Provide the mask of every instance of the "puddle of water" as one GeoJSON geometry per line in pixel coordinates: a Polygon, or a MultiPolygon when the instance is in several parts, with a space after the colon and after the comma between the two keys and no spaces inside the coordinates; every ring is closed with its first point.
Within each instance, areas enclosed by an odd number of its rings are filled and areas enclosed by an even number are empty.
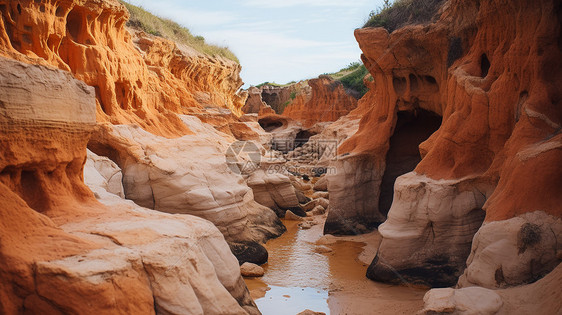
{"type": "Polygon", "coordinates": [[[297,314],[307,309],[328,314],[330,314],[330,312],[327,301],[328,297],[328,291],[305,287],[290,287],[290,288],[275,286],[271,286],[264,297],[256,300],[255,301],[260,311],[265,315],[288,315],[297,314]]]}
{"type": "MultiPolygon", "coordinates": [[[[286,315],[297,314],[307,309],[328,314],[415,314],[423,304],[422,300],[426,290],[377,283],[367,279],[365,275],[368,264],[358,259],[366,243],[358,240],[339,238],[327,246],[334,251],[321,254],[315,252],[317,240],[322,236],[323,224],[317,225],[308,230],[301,230],[298,226],[298,222],[282,220],[287,228],[287,232],[279,238],[270,241],[265,245],[269,253],[269,263],[264,265],[265,275],[261,278],[246,278],[245,280],[252,296],[261,312],[265,315],[281,314],[286,315]]],[[[374,233],[369,240],[370,246],[376,246],[381,237],[374,233]]],[[[373,249],[367,261],[371,260],[375,253],[373,249]]]]}
{"type": "Polygon", "coordinates": [[[313,230],[300,230],[297,221],[283,221],[288,230],[284,235],[279,238],[270,241],[265,245],[269,252],[269,260],[267,264],[263,266],[265,270],[265,276],[260,280],[270,285],[274,285],[286,287],[310,287],[325,290],[329,289],[331,275],[330,270],[329,259],[326,255],[314,252],[315,246],[314,241],[318,238],[313,230]]]}

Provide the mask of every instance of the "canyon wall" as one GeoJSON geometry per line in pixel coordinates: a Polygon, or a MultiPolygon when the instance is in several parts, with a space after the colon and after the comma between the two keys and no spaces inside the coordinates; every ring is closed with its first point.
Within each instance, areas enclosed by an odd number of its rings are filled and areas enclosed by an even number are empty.
{"type": "Polygon", "coordinates": [[[560,87],[562,83],[562,5],[556,1],[468,1],[450,0],[442,6],[437,23],[408,26],[390,33],[381,28],[356,29],[355,35],[363,52],[362,60],[374,78],[374,85],[364,98],[372,102],[361,120],[358,132],[340,147],[340,157],[331,165],[337,167],[337,174],[329,175],[330,211],[325,230],[329,233],[359,233],[378,225],[383,239],[377,255],[366,274],[371,279],[389,282],[416,282],[437,286],[452,286],[464,272],[469,254],[468,267],[459,285],[475,284],[493,287],[526,283],[544,275],[561,261],[560,246],[560,234],[548,235],[547,230],[558,231],[561,217],[562,157],[562,119],[560,87]],[[496,246],[510,243],[508,251],[530,251],[528,255],[501,255],[496,246]],[[477,276],[481,270],[487,270],[483,280],[477,276]],[[532,255],[541,255],[542,260],[530,259],[532,255]],[[485,226],[475,236],[483,221],[485,226]],[[484,229],[494,222],[494,228],[484,229]]]}
{"type": "Polygon", "coordinates": [[[248,93],[237,93],[243,83],[239,76],[240,66],[233,61],[201,54],[189,47],[138,31],[124,28],[129,12],[116,0],[93,1],[59,1],[16,1],[0,2],[1,19],[0,54],[28,63],[47,65],[71,72],[73,76],[94,88],[96,99],[96,118],[98,125],[88,146],[97,154],[111,158],[123,170],[124,196],[142,206],[171,213],[189,213],[214,221],[230,242],[240,240],[262,242],[270,237],[279,235],[284,228],[273,212],[253,201],[251,190],[241,177],[227,168],[225,153],[228,145],[237,139],[266,141],[267,137],[255,122],[240,121],[238,117],[248,93]],[[203,171],[220,170],[215,179],[203,176],[203,171]],[[203,131],[202,122],[215,126],[216,133],[203,131]],[[216,185],[211,181],[220,179],[221,183],[229,183],[230,187],[216,185]],[[194,146],[200,146],[199,155],[193,155],[194,146]],[[180,169],[170,169],[173,164],[180,169]],[[196,116],[194,120],[185,114],[196,116]],[[181,167],[175,161],[183,161],[181,167]]]}
{"type": "Polygon", "coordinates": [[[241,66],[232,61],[203,55],[188,47],[177,45],[170,41],[141,32],[126,30],[125,25],[129,15],[124,6],[115,0],[91,1],[77,0],[73,1],[0,1],[0,55],[35,64],[50,65],[73,73],[76,78],[95,88],[98,122],[107,121],[116,124],[134,123],[153,134],[169,137],[175,137],[191,133],[176,114],[188,114],[204,107],[227,107],[239,116],[247,95],[237,93],[243,83],[239,76],[241,66]]]}
{"type": "Polygon", "coordinates": [[[287,107],[283,111],[283,115],[294,119],[301,122],[305,128],[311,127],[315,124],[321,122],[332,122],[343,116],[347,115],[350,111],[357,107],[357,99],[346,93],[345,89],[339,81],[336,81],[327,76],[320,76],[319,78],[308,80],[311,91],[310,95],[304,94],[297,94],[287,107]]]}
{"type": "MultiPolygon", "coordinates": [[[[203,314],[211,313],[234,314],[259,314],[240,275],[239,264],[218,229],[208,221],[188,215],[174,215],[148,210],[107,191],[119,193],[120,189],[110,180],[93,194],[84,183],[83,169],[86,158],[86,146],[96,125],[96,108],[95,89],[75,79],[67,72],[24,63],[0,57],[0,204],[0,241],[0,314],[66,314],[70,313],[93,314],[107,313],[118,314],[203,314]],[[94,196],[105,201],[100,204],[94,196]]],[[[115,175],[117,167],[107,160],[103,163],[94,163],[94,167],[112,170],[99,173],[115,175]]],[[[90,164],[88,174],[94,172],[90,164]]]]}

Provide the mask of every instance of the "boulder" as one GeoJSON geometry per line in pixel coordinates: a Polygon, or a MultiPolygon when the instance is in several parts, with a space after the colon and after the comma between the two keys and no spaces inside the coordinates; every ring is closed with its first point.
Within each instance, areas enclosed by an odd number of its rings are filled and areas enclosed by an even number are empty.
{"type": "Polygon", "coordinates": [[[326,176],[323,176],[314,184],[313,189],[317,191],[328,191],[328,181],[326,176]]]}
{"type": "Polygon", "coordinates": [[[470,245],[475,234],[482,224],[485,214],[482,209],[484,198],[477,189],[461,189],[467,186],[466,181],[446,180],[434,180],[412,172],[398,178],[395,185],[396,198],[389,213],[387,221],[377,229],[383,238],[376,256],[367,271],[367,277],[374,280],[396,283],[406,281],[440,287],[454,285],[464,270],[470,250],[470,245]]]}
{"type": "Polygon", "coordinates": [[[326,211],[325,208],[320,205],[317,206],[310,212],[314,215],[321,215],[325,214],[326,211]]]}
{"type": "Polygon", "coordinates": [[[234,255],[237,259],[240,265],[241,265],[247,262],[255,264],[260,265],[267,263],[268,259],[268,253],[264,246],[256,242],[245,241],[247,242],[229,243],[230,249],[234,255]]]}
{"type": "Polygon", "coordinates": [[[263,268],[255,264],[247,262],[244,262],[240,267],[240,271],[243,277],[261,277],[263,276],[265,272],[263,268]]]}
{"type": "Polygon", "coordinates": [[[458,281],[458,287],[480,286],[492,289],[511,287],[534,282],[543,277],[562,262],[560,255],[562,251],[562,219],[548,215],[540,210],[506,220],[485,223],[474,236],[471,253],[466,262],[467,267],[463,274],[458,281]]]}
{"type": "Polygon", "coordinates": [[[87,149],[87,159],[84,168],[84,179],[86,184],[90,187],[98,187],[103,189],[122,198],[125,198],[124,189],[122,183],[122,171],[115,163],[108,158],[99,156],[87,149]]]}
{"type": "Polygon", "coordinates": [[[317,198],[319,199],[314,199],[308,203],[302,206],[303,209],[308,212],[308,211],[312,211],[315,207],[320,206],[321,206],[326,209],[327,209],[330,203],[328,199],[322,198],[317,198]]]}
{"type": "Polygon", "coordinates": [[[326,191],[317,191],[312,195],[312,199],[316,199],[320,198],[329,199],[329,193],[326,191]]]}
{"type": "Polygon", "coordinates": [[[428,292],[424,297],[424,309],[418,313],[419,315],[426,314],[446,313],[463,314],[495,314],[501,309],[503,302],[500,296],[492,290],[478,287],[471,287],[457,290],[451,288],[435,289],[428,292]]]}
{"type": "Polygon", "coordinates": [[[255,200],[260,204],[277,211],[298,207],[299,205],[299,200],[296,192],[288,176],[274,172],[272,173],[259,169],[251,174],[247,180],[248,186],[252,188],[255,200]]]}
{"type": "Polygon", "coordinates": [[[290,210],[287,210],[285,216],[284,215],[285,220],[297,221],[301,221],[304,220],[303,217],[297,215],[290,210]]]}

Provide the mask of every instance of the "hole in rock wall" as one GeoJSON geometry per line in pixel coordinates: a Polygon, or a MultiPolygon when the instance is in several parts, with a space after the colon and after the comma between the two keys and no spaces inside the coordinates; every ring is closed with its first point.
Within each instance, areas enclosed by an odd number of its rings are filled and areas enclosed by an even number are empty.
{"type": "Polygon", "coordinates": [[[22,9],[20,4],[17,4],[17,10],[20,15],[22,14],[22,9]]]}
{"type": "Polygon", "coordinates": [[[47,192],[44,189],[42,185],[43,181],[39,175],[39,171],[35,170],[22,170],[21,173],[20,184],[22,188],[21,191],[21,197],[30,207],[36,211],[41,212],[48,210],[49,204],[49,200],[47,192]]]}
{"type": "Polygon", "coordinates": [[[279,119],[274,117],[265,117],[263,118],[258,120],[258,122],[263,129],[268,132],[270,132],[282,127],[285,125],[285,121],[283,119],[279,119]]]}
{"type": "Polygon", "coordinates": [[[394,77],[393,80],[393,86],[395,91],[398,96],[400,96],[404,94],[407,88],[407,83],[406,78],[400,77],[394,77]]]}
{"type": "Polygon", "coordinates": [[[487,76],[490,68],[491,64],[486,54],[482,54],[481,59],[480,66],[481,64],[481,77],[483,78],[487,76]]]}
{"type": "Polygon", "coordinates": [[[302,147],[303,145],[309,141],[310,137],[314,136],[316,134],[306,130],[301,130],[301,131],[297,133],[296,138],[295,136],[294,148],[302,147]]]}
{"type": "Polygon", "coordinates": [[[65,13],[66,10],[64,8],[60,7],[59,6],[56,10],[55,15],[58,17],[64,17],[65,13]]]}
{"type": "Polygon", "coordinates": [[[118,105],[119,103],[121,107],[121,108],[127,110],[130,106],[130,102],[133,97],[131,92],[130,94],[130,87],[128,83],[122,82],[116,82],[115,85],[115,92],[118,105]]]}
{"type": "Polygon", "coordinates": [[[419,150],[419,145],[435,132],[441,126],[442,118],[432,112],[421,109],[418,109],[414,112],[406,111],[398,112],[398,117],[394,133],[390,140],[390,146],[386,158],[386,166],[381,185],[381,191],[379,201],[379,211],[384,214],[388,213],[393,201],[394,185],[397,177],[414,170],[421,160],[421,156],[419,150]]]}
{"type": "Polygon", "coordinates": [[[78,10],[80,9],[74,8],[69,13],[67,17],[67,21],[66,26],[68,34],[71,36],[72,40],[76,42],[81,44],[85,44],[85,37],[83,33],[85,32],[84,25],[85,27],[85,17],[83,13],[78,10]]]}

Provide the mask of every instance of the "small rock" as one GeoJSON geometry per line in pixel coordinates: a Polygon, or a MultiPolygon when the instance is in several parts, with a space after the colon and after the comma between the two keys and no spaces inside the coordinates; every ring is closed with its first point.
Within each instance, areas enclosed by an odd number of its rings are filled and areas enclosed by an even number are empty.
{"type": "Polygon", "coordinates": [[[312,196],[313,200],[314,199],[322,198],[329,199],[329,193],[325,191],[316,191],[312,196]]]}
{"type": "Polygon", "coordinates": [[[305,204],[311,201],[312,200],[308,197],[304,195],[305,194],[298,190],[295,190],[297,198],[298,198],[299,204],[305,204]]]}
{"type": "Polygon", "coordinates": [[[303,217],[301,217],[295,214],[290,210],[287,210],[285,214],[285,220],[302,221],[303,221],[303,217]]]}
{"type": "Polygon", "coordinates": [[[262,277],[264,274],[264,269],[261,267],[255,264],[246,262],[240,267],[240,269],[242,276],[247,277],[262,277]]]}
{"type": "Polygon", "coordinates": [[[328,182],[326,176],[322,176],[314,185],[314,190],[319,191],[328,191],[328,182]]]}
{"type": "Polygon", "coordinates": [[[320,205],[317,206],[310,212],[314,215],[322,215],[327,211],[320,205]]]}
{"type": "Polygon", "coordinates": [[[331,235],[328,234],[323,236],[319,239],[316,242],[317,245],[324,245],[333,244],[337,241],[335,236],[331,235]]]}
{"type": "Polygon", "coordinates": [[[298,226],[302,228],[300,229],[309,229],[318,224],[317,222],[313,221],[305,221],[298,224],[298,226]]]}
{"type": "Polygon", "coordinates": [[[313,250],[317,253],[328,253],[334,251],[331,248],[323,245],[319,245],[313,250]]]}
{"type": "Polygon", "coordinates": [[[315,207],[319,205],[323,207],[324,209],[328,209],[329,204],[329,200],[324,198],[317,198],[319,199],[315,199],[306,204],[302,206],[302,209],[304,209],[304,211],[312,211],[315,207]]]}

